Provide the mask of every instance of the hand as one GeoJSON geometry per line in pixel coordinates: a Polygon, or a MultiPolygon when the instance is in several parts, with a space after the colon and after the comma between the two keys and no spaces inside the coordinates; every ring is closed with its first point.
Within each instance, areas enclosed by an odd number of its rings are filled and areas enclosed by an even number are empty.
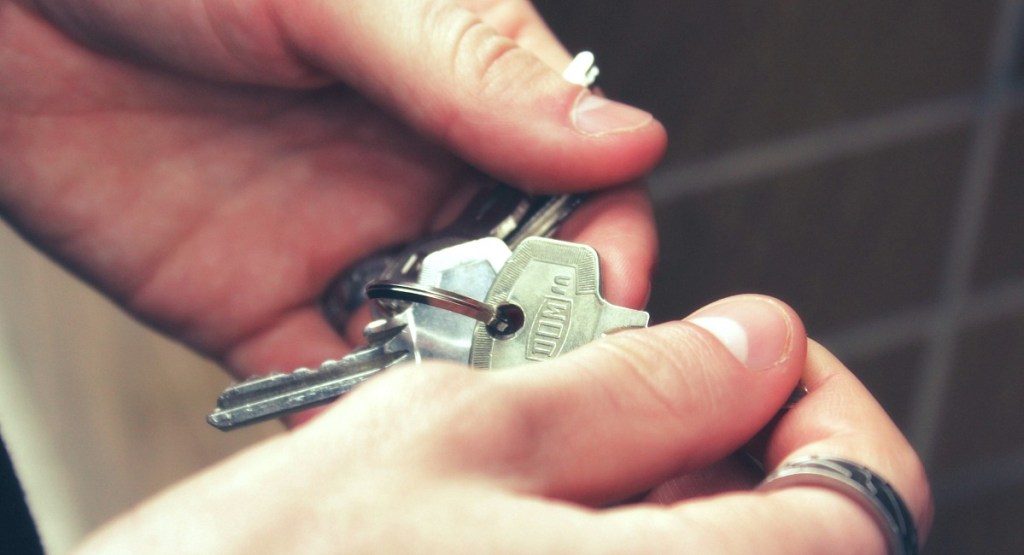
{"type": "Polygon", "coordinates": [[[765,447],[768,467],[802,455],[839,456],[867,465],[890,481],[907,502],[923,538],[930,520],[930,493],[918,458],[883,411],[841,363],[807,338],[797,317],[787,306],[766,297],[743,296],[720,301],[679,322],[616,334],[547,363],[505,371],[479,372],[442,364],[397,367],[366,383],[303,428],[285,433],[187,481],[108,526],[87,543],[84,552],[135,552],[141,544],[152,552],[326,552],[763,553],[884,553],[883,535],[865,511],[848,498],[825,488],[795,487],[769,492],[749,491],[751,482],[711,480],[698,498],[688,498],[683,478],[655,487],[672,477],[729,466],[725,462],[771,420],[801,377],[810,392],[778,421],[765,447]],[[616,504],[654,487],[645,503],[616,504]]]}
{"type": "MultiPolygon", "coordinates": [[[[659,159],[665,140],[663,128],[646,113],[594,97],[558,76],[569,57],[527,1],[351,0],[330,2],[255,0],[240,2],[76,0],[0,2],[0,212],[25,236],[143,320],[225,363],[238,376],[310,365],[344,354],[349,348],[325,323],[315,302],[330,279],[361,256],[420,235],[448,219],[474,186],[463,179],[466,161],[492,175],[535,192],[590,190],[630,181],[645,173],[659,159]]],[[[645,298],[656,243],[646,198],[637,188],[620,189],[594,201],[566,227],[567,238],[592,243],[605,257],[606,296],[620,304],[639,306],[645,298]]]]}

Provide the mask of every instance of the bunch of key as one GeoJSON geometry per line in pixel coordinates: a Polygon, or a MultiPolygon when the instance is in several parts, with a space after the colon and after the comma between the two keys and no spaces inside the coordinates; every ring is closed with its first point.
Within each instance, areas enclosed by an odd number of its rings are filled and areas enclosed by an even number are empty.
{"type": "MultiPolygon", "coordinates": [[[[325,314],[339,330],[352,312],[368,299],[375,319],[364,329],[366,344],[340,359],[326,361],[317,369],[301,368],[287,374],[273,374],[232,385],[221,394],[208,423],[224,431],[329,403],[376,374],[396,364],[440,360],[458,362],[477,369],[503,368],[551,359],[609,333],[648,325],[648,313],[609,304],[602,296],[598,254],[589,246],[549,238],[584,199],[579,195],[531,197],[504,185],[497,185],[478,194],[450,227],[399,249],[382,253],[361,261],[335,282],[324,299],[325,314]]],[[[568,80],[589,87],[597,73],[592,54],[580,54],[564,73],[568,80]]]]}

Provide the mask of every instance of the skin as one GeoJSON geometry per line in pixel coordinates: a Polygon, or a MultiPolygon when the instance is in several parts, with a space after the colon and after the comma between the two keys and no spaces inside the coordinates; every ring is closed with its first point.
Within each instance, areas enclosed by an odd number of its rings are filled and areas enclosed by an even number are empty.
{"type": "MultiPolygon", "coordinates": [[[[322,321],[316,301],[331,277],[359,258],[437,227],[468,194],[465,159],[488,173],[536,192],[575,191],[605,187],[639,177],[655,163],[664,147],[664,130],[652,119],[631,130],[597,136],[574,130],[570,112],[583,90],[561,79],[558,72],[454,3],[428,3],[451,20],[409,37],[406,49],[368,61],[368,49],[346,44],[400,24],[392,14],[416,18],[422,10],[398,9],[379,2],[344,3],[333,11],[321,3],[263,2],[218,3],[162,2],[155,14],[150,2],[6,3],[0,4],[3,44],[0,69],[6,77],[0,103],[0,210],[21,233],[143,320],[225,364],[237,376],[318,363],[350,350],[322,321]],[[437,44],[436,58],[423,61],[433,75],[409,75],[404,83],[381,85],[385,76],[403,74],[407,51],[424,50],[423,44],[437,44]],[[511,81],[532,83],[515,95],[499,81],[480,79],[493,73],[511,81]],[[478,58],[476,51],[500,46],[503,56],[478,58]],[[510,121],[536,122],[512,130],[510,121]]],[[[582,214],[566,237],[593,243],[605,255],[609,298],[634,307],[643,303],[656,246],[647,200],[635,189],[621,191],[582,214]]],[[[526,4],[491,8],[497,26],[554,40],[526,4]]],[[[545,54],[559,64],[569,57],[559,49],[545,54]]]]}
{"type": "Polygon", "coordinates": [[[784,314],[767,333],[779,338],[780,360],[763,367],[747,367],[692,318],[639,331],[623,332],[549,362],[505,372],[472,372],[446,364],[397,368],[371,381],[301,428],[279,436],[186,481],[120,518],[91,538],[82,553],[131,553],[144,544],[150,552],[302,552],[611,553],[631,552],[764,553],[884,553],[883,536],[866,512],[844,496],[823,488],[796,487],[765,493],[712,478],[698,497],[690,488],[661,486],[674,475],[698,472],[743,446],[769,420],[801,376],[810,392],[778,421],[767,442],[767,465],[809,454],[851,458],[871,467],[895,483],[925,533],[931,512],[926,480],[914,453],[884,412],[842,364],[813,342],[808,344],[795,314],[778,301],[748,296],[725,300],[735,309],[770,302],[784,314]],[[621,504],[622,500],[653,488],[646,501],[621,504]]]}
{"type": "MultiPolygon", "coordinates": [[[[334,275],[368,253],[417,237],[449,220],[476,186],[469,166],[527,190],[542,193],[602,190],[562,229],[563,237],[593,245],[601,254],[605,296],[617,304],[640,307],[646,299],[656,240],[648,201],[635,182],[662,156],[665,130],[649,115],[614,104],[614,112],[585,110],[595,99],[558,75],[570,58],[526,1],[309,0],[0,2],[0,212],[22,235],[145,322],[221,363],[237,377],[320,363],[348,352],[353,342],[337,336],[318,313],[317,298],[334,275]]],[[[728,343],[691,319],[616,335],[543,365],[508,372],[476,373],[443,364],[388,370],[313,420],[186,481],[97,532],[81,551],[169,552],[336,551],[579,551],[819,552],[881,553],[882,536],[863,510],[838,493],[811,487],[752,494],[753,477],[729,457],[760,432],[767,467],[807,453],[852,458],[885,475],[904,496],[924,533],[930,521],[930,494],[919,460],[877,404],[844,367],[805,336],[796,314],[776,300],[743,296],[697,313],[753,314],[768,302],[782,315],[748,337],[783,353],[775,363],[748,367],[728,343]],[[765,429],[801,376],[811,393],[773,426],[765,429]]]]}

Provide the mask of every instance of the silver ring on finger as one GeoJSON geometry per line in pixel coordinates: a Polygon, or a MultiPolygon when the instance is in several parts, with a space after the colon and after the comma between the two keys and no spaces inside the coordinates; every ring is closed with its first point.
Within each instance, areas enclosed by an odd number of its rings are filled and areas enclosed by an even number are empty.
{"type": "Polygon", "coordinates": [[[786,487],[807,485],[824,487],[846,495],[870,512],[874,519],[883,530],[890,555],[917,555],[919,549],[917,532],[913,518],[904,501],[889,483],[866,467],[848,460],[826,457],[809,457],[786,463],[767,476],[756,489],[763,490],[773,490],[786,487]]]}

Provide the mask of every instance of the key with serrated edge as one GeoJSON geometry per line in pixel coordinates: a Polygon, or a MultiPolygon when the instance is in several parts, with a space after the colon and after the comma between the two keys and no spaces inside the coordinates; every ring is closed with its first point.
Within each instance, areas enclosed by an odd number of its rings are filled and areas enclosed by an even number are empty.
{"type": "Polygon", "coordinates": [[[402,331],[398,325],[381,332],[384,336],[371,339],[376,343],[354,351],[340,360],[328,360],[317,369],[301,368],[289,374],[274,374],[239,383],[228,388],[218,397],[216,409],[208,416],[207,421],[217,429],[226,430],[259,422],[331,402],[349,391],[354,387],[379,372],[408,358],[408,350],[389,351],[387,347],[391,339],[402,331]]]}
{"type": "MultiPolygon", "coordinates": [[[[223,430],[231,429],[296,412],[327,403],[343,395],[360,383],[396,363],[404,361],[420,363],[425,358],[453,360],[465,365],[468,360],[472,331],[472,323],[441,309],[414,303],[406,309],[393,311],[393,315],[373,321],[363,331],[369,346],[358,350],[340,360],[326,362],[317,370],[303,368],[288,374],[274,374],[233,385],[224,391],[218,399],[217,408],[208,418],[209,423],[223,430]]],[[[441,286],[472,295],[483,296],[506,260],[511,254],[505,243],[498,238],[484,238],[440,250],[425,257],[422,279],[428,284],[441,286]]]]}

